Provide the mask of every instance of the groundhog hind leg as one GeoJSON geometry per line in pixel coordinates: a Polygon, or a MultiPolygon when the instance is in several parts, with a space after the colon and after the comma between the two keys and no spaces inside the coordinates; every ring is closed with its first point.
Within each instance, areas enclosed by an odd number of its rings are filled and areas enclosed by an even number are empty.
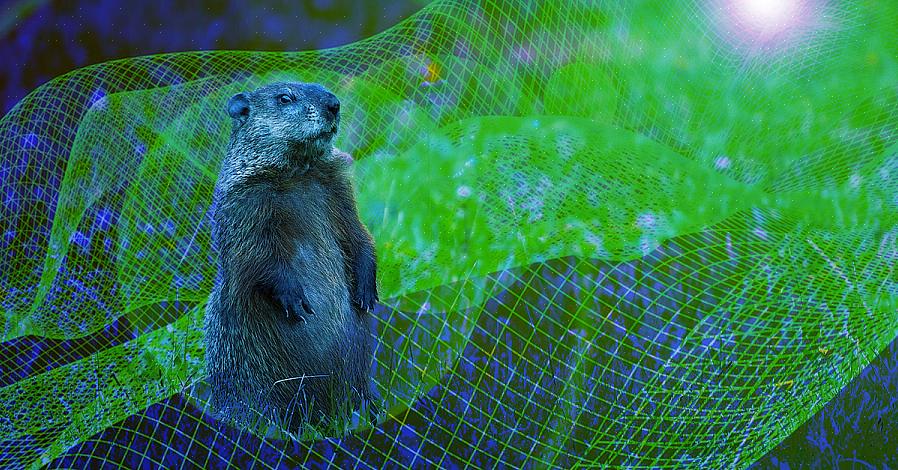
{"type": "MultiPolygon", "coordinates": [[[[377,422],[381,411],[382,398],[373,379],[374,357],[373,352],[376,340],[373,334],[373,318],[369,316],[359,316],[358,319],[363,326],[358,329],[357,348],[356,368],[354,372],[359,408],[367,413],[369,420],[373,423],[377,422]]],[[[360,305],[355,308],[360,309],[360,305]]]]}

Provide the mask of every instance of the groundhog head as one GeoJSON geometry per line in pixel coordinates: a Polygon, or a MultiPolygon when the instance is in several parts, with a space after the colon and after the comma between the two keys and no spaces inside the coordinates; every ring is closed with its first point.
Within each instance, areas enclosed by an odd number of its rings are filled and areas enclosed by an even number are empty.
{"type": "Polygon", "coordinates": [[[267,85],[248,93],[239,93],[230,98],[227,109],[234,122],[233,144],[236,140],[244,150],[251,150],[257,155],[285,155],[298,162],[330,154],[333,140],[340,121],[340,103],[336,96],[318,83],[295,83],[281,82],[267,85]]]}

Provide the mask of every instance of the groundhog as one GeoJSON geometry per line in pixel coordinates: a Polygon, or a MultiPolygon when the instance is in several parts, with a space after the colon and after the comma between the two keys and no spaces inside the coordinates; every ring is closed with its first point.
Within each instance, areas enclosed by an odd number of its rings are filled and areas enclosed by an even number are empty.
{"type": "Polygon", "coordinates": [[[373,418],[378,412],[376,393],[372,385],[373,336],[368,314],[379,300],[376,285],[376,256],[372,237],[359,218],[348,172],[350,158],[332,146],[340,121],[340,101],[320,84],[277,83],[231,97],[226,108],[234,124],[213,197],[213,248],[218,257],[218,272],[205,315],[206,364],[211,388],[211,403],[219,415],[241,420],[262,416],[273,420],[291,432],[299,432],[306,421],[318,426],[366,409],[373,418]]]}

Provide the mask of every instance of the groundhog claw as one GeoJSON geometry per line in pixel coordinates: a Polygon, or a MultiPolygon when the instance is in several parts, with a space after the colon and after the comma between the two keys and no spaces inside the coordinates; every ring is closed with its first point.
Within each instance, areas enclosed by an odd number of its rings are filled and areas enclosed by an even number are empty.
{"type": "Polygon", "coordinates": [[[313,315],[315,314],[304,293],[301,289],[299,294],[301,306],[309,315],[313,315]]]}
{"type": "Polygon", "coordinates": [[[354,296],[354,302],[361,308],[368,312],[372,311],[375,307],[377,300],[377,294],[370,289],[358,288],[354,296]]]}
{"type": "Polygon", "coordinates": [[[276,297],[287,315],[287,318],[295,317],[304,322],[306,320],[301,311],[303,311],[311,316],[315,313],[312,309],[301,287],[296,295],[283,294],[276,297]]]}

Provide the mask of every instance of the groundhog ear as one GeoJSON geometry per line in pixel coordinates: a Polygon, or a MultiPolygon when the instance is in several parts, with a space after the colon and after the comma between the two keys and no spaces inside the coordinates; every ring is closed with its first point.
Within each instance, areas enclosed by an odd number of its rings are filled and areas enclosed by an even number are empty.
{"type": "Polygon", "coordinates": [[[231,117],[237,119],[242,119],[249,115],[250,105],[247,97],[245,93],[238,93],[230,98],[228,105],[228,112],[231,117]]]}

